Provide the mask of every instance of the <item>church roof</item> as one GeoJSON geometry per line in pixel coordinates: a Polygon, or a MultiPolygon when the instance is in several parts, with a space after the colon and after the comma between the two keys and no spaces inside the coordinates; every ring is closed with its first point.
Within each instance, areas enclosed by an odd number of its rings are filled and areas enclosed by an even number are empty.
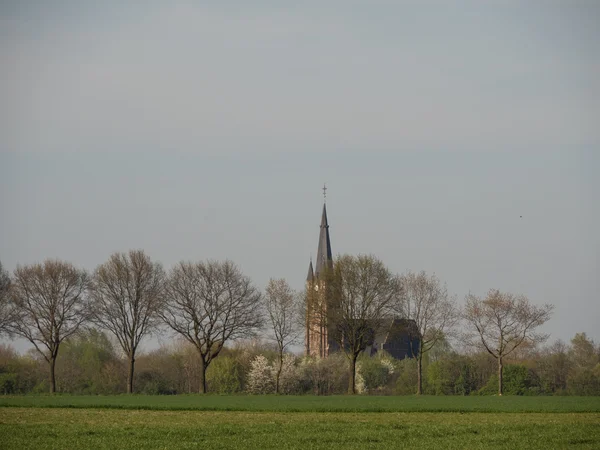
{"type": "Polygon", "coordinates": [[[413,336],[418,336],[418,330],[415,321],[411,319],[399,318],[388,318],[382,322],[380,328],[376,331],[375,342],[380,343],[388,343],[395,338],[398,333],[404,333],[413,336]]]}
{"type": "Polygon", "coordinates": [[[329,233],[329,227],[327,217],[326,206],[324,203],[323,208],[320,230],[319,239],[315,272],[315,276],[318,276],[326,268],[330,268],[333,266],[333,262],[330,238],[329,233]]]}

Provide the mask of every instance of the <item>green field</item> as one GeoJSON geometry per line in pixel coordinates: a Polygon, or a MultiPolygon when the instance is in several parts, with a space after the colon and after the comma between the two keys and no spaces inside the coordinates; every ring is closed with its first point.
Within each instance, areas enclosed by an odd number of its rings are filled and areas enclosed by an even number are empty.
{"type": "Polygon", "coordinates": [[[340,448],[351,449],[374,448],[452,448],[545,449],[576,448],[600,449],[600,415],[587,413],[569,414],[467,413],[311,413],[192,411],[137,411],[97,409],[0,408],[0,447],[10,449],[154,448],[255,449],[317,449],[340,448]]]}
{"type": "Polygon", "coordinates": [[[226,396],[212,395],[185,395],[167,396],[133,395],[100,396],[54,395],[35,396],[0,396],[0,406],[28,407],[93,408],[167,410],[232,411],[281,412],[541,412],[555,413],[576,412],[600,413],[600,397],[531,397],[509,396],[502,397],[488,396],[364,396],[274,396],[230,395],[226,396]]]}
{"type": "Polygon", "coordinates": [[[0,449],[85,449],[89,448],[212,449],[317,449],[412,448],[468,449],[485,448],[508,449],[600,449],[600,397],[371,397],[361,396],[301,397],[273,396],[66,396],[45,396],[0,397],[0,449]]]}

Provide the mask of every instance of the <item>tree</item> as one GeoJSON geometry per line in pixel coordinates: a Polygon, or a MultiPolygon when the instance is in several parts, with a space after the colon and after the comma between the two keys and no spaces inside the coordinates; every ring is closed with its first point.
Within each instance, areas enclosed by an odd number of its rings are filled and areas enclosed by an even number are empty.
{"type": "Polygon", "coordinates": [[[56,392],[55,366],[60,345],[65,339],[74,334],[89,317],[89,307],[88,296],[89,278],[87,272],[78,269],[69,263],[57,260],[47,260],[43,263],[26,266],[18,266],[14,272],[11,290],[11,296],[16,312],[9,330],[28,340],[43,357],[50,366],[50,393],[56,392]]]}
{"type": "Polygon", "coordinates": [[[264,355],[258,355],[251,363],[251,367],[248,374],[247,391],[253,394],[268,394],[273,393],[274,390],[272,373],[273,369],[268,360],[264,355]]]}
{"type": "Polygon", "coordinates": [[[413,321],[413,327],[408,327],[410,347],[412,355],[417,361],[417,395],[421,395],[423,390],[422,363],[424,354],[428,352],[437,344],[445,342],[446,336],[452,331],[458,320],[459,316],[455,299],[448,295],[447,289],[435,275],[429,276],[422,270],[419,274],[409,272],[403,275],[400,280],[402,289],[393,306],[394,312],[404,318],[413,321]],[[419,342],[418,349],[413,343],[419,342]]]}
{"type": "Polygon", "coordinates": [[[9,326],[14,319],[14,304],[10,301],[9,290],[11,282],[9,274],[3,267],[0,261],[0,334],[9,330],[9,326]]]}
{"type": "Polygon", "coordinates": [[[466,335],[476,341],[480,342],[488,353],[498,360],[498,396],[503,394],[503,360],[525,342],[534,345],[545,341],[548,336],[540,333],[536,333],[536,329],[549,320],[554,307],[549,304],[538,306],[534,305],[524,296],[518,296],[508,293],[503,293],[498,290],[490,290],[486,298],[482,299],[471,294],[467,295],[464,317],[474,329],[466,335]]]}
{"type": "Polygon", "coordinates": [[[586,332],[581,333],[577,333],[571,341],[571,349],[570,353],[571,359],[576,369],[592,369],[599,361],[598,351],[594,343],[594,341],[588,338],[586,332]]]}
{"type": "Polygon", "coordinates": [[[266,296],[265,303],[269,318],[273,334],[272,340],[277,344],[278,358],[278,367],[276,371],[276,377],[275,390],[278,395],[280,392],[280,379],[283,366],[285,350],[291,345],[296,342],[299,336],[298,322],[300,311],[298,307],[297,295],[290,287],[285,279],[271,279],[266,289],[266,296]]]}
{"type": "Polygon", "coordinates": [[[568,381],[569,391],[577,395],[598,395],[600,392],[600,358],[598,349],[593,341],[584,333],[577,333],[571,341],[571,347],[569,353],[569,359],[572,365],[572,370],[568,377],[568,381]]]}
{"type": "Polygon", "coordinates": [[[133,393],[134,368],[136,352],[142,339],[154,330],[159,323],[159,312],[163,303],[163,285],[165,277],[164,270],[160,264],[152,261],[142,250],[132,250],[127,253],[116,253],[111,256],[108,261],[97,268],[94,274],[92,286],[93,308],[93,319],[96,324],[114,334],[128,359],[127,393],[133,393]]]}
{"type": "Polygon", "coordinates": [[[228,340],[252,337],[263,323],[260,305],[261,294],[252,284],[251,280],[242,274],[238,267],[230,261],[209,261],[196,263],[182,262],[172,269],[167,285],[166,296],[166,306],[161,316],[165,323],[173,330],[195,346],[200,356],[200,393],[206,393],[206,371],[210,364],[219,354],[228,340]]]}
{"type": "Polygon", "coordinates": [[[536,365],[540,376],[543,392],[554,393],[558,391],[566,392],[568,378],[572,368],[573,364],[568,354],[568,347],[563,341],[558,340],[549,347],[543,350],[537,358],[536,365]]]}
{"type": "Polygon", "coordinates": [[[83,328],[64,342],[55,368],[58,376],[58,385],[61,392],[69,392],[81,394],[111,394],[118,393],[122,384],[123,377],[110,377],[112,370],[121,367],[120,361],[108,337],[105,333],[92,328],[83,328]]]}
{"type": "Polygon", "coordinates": [[[399,295],[400,287],[397,277],[392,274],[378,258],[368,255],[362,255],[356,256],[344,255],[337,258],[330,281],[333,300],[328,307],[328,320],[333,339],[349,360],[349,378],[348,393],[356,394],[356,362],[359,355],[367,346],[373,342],[374,331],[381,327],[383,321],[387,318],[388,309],[392,301],[399,295]]]}

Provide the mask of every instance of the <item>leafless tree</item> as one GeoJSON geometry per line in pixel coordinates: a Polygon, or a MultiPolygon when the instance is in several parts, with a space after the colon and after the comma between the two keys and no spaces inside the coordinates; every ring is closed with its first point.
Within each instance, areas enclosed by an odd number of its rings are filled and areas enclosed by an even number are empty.
{"type": "Polygon", "coordinates": [[[116,253],[111,256],[108,261],[97,268],[94,274],[92,286],[93,310],[93,321],[99,326],[114,334],[128,359],[127,393],[133,393],[133,386],[135,359],[136,352],[142,339],[154,330],[159,323],[159,312],[163,304],[163,291],[165,274],[161,264],[154,262],[141,250],[132,250],[127,253],[116,253]]]}
{"type": "Polygon", "coordinates": [[[235,339],[251,337],[263,325],[260,301],[261,295],[248,277],[244,276],[237,266],[230,261],[209,261],[200,263],[181,262],[171,271],[167,285],[166,306],[161,315],[166,324],[188,341],[194,345],[200,356],[200,393],[206,393],[206,371],[212,360],[218,356],[227,341],[235,339]]]}
{"type": "Polygon", "coordinates": [[[8,272],[3,267],[0,261],[0,334],[9,332],[9,325],[13,322],[15,310],[14,305],[9,296],[9,289],[11,284],[11,280],[8,272]]]}
{"type": "Polygon", "coordinates": [[[373,342],[374,333],[388,316],[388,309],[392,301],[400,294],[400,284],[398,278],[391,273],[380,260],[373,256],[367,255],[352,256],[344,255],[337,258],[331,278],[333,298],[328,307],[328,314],[329,326],[334,340],[347,357],[349,361],[349,381],[348,394],[356,394],[356,362],[359,355],[367,346],[373,342]]]}
{"type": "Polygon", "coordinates": [[[401,276],[401,295],[396,298],[392,306],[395,314],[414,322],[408,329],[410,346],[412,355],[417,361],[417,395],[422,394],[422,362],[424,354],[431,350],[435,345],[442,342],[452,331],[459,319],[459,314],[456,304],[456,300],[448,294],[447,289],[434,274],[429,276],[423,271],[417,274],[409,272],[401,276]]]}
{"type": "Polygon", "coordinates": [[[567,391],[569,374],[572,372],[574,364],[571,358],[569,358],[569,347],[562,340],[558,340],[543,349],[533,358],[536,362],[536,371],[540,378],[540,384],[546,384],[551,392],[567,391]]]}
{"type": "Polygon", "coordinates": [[[265,303],[269,317],[272,333],[272,339],[276,343],[277,347],[279,363],[276,375],[276,393],[279,394],[280,390],[280,377],[283,365],[283,359],[285,350],[291,345],[297,342],[300,332],[298,325],[298,316],[300,311],[298,305],[298,296],[284,279],[271,279],[267,285],[265,303]]]}
{"type": "Polygon", "coordinates": [[[503,293],[498,290],[490,290],[484,300],[472,294],[467,295],[464,316],[468,323],[472,326],[472,330],[468,334],[474,341],[478,341],[498,361],[498,396],[503,394],[503,360],[520,346],[525,343],[536,344],[545,341],[549,335],[534,332],[537,328],[549,320],[554,307],[549,304],[538,306],[534,305],[524,296],[518,296],[508,293],[503,293]]]}
{"type": "Polygon", "coordinates": [[[16,313],[9,327],[10,331],[28,340],[50,365],[50,392],[54,394],[56,390],[55,367],[60,345],[65,339],[74,334],[89,317],[89,305],[87,291],[89,284],[89,278],[86,272],[78,269],[69,263],[56,260],[47,260],[43,263],[26,266],[18,266],[14,272],[10,294],[16,313]]]}

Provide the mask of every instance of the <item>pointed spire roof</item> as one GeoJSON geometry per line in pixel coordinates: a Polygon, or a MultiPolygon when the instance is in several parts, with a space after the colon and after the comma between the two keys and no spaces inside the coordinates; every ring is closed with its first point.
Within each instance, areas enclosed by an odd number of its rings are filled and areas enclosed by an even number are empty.
{"type": "Polygon", "coordinates": [[[323,208],[318,247],[315,274],[318,277],[321,272],[326,268],[330,268],[333,266],[333,262],[328,222],[327,217],[326,206],[324,203],[323,208]]]}
{"type": "Polygon", "coordinates": [[[313,270],[312,257],[309,264],[307,279],[307,281],[312,282],[314,279],[314,272],[313,270]]]}

